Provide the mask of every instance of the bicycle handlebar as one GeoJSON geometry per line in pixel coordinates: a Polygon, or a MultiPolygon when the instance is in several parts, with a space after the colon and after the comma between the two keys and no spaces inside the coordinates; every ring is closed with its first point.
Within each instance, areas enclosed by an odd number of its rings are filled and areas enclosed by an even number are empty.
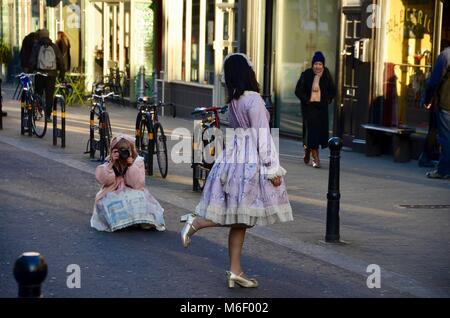
{"type": "Polygon", "coordinates": [[[225,113],[228,109],[228,105],[223,105],[225,106],[219,107],[215,106],[206,108],[204,107],[199,107],[195,108],[193,112],[191,112],[191,115],[204,114],[211,112],[225,113]]]}
{"type": "Polygon", "coordinates": [[[158,102],[153,101],[152,97],[146,96],[140,96],[142,97],[138,97],[137,102],[140,103],[146,104],[153,107],[161,107],[170,106],[174,106],[174,104],[170,102],[171,103],[164,103],[161,101],[156,101],[158,102]]]}
{"type": "Polygon", "coordinates": [[[49,75],[44,73],[39,72],[31,73],[25,73],[23,72],[19,74],[14,77],[19,78],[26,76],[27,77],[32,77],[36,75],[41,75],[46,77],[49,75]]]}
{"type": "Polygon", "coordinates": [[[98,95],[96,94],[92,94],[90,99],[96,98],[104,100],[106,98],[112,96],[116,97],[120,97],[121,96],[113,93],[115,92],[111,92],[107,94],[98,95]]]}

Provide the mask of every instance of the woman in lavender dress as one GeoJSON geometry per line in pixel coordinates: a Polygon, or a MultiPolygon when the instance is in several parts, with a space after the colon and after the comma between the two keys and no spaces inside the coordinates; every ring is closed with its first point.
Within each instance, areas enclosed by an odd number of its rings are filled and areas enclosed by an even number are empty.
{"type": "Polygon", "coordinates": [[[292,212],[283,178],[286,172],[279,164],[279,156],[270,132],[269,121],[269,115],[264,102],[258,92],[259,88],[252,64],[244,54],[237,53],[227,56],[223,66],[222,81],[226,86],[230,115],[230,124],[234,131],[232,138],[227,137],[225,149],[218,158],[211,170],[205,185],[200,203],[196,207],[195,214],[189,214],[182,216],[181,221],[186,223],[181,232],[182,245],[188,248],[192,235],[198,230],[208,227],[230,227],[229,244],[230,270],[226,272],[227,276],[228,287],[232,288],[237,284],[243,287],[257,287],[259,283],[253,278],[249,278],[245,275],[241,266],[240,257],[245,235],[246,229],[255,225],[267,225],[279,222],[293,221],[292,212]]]}

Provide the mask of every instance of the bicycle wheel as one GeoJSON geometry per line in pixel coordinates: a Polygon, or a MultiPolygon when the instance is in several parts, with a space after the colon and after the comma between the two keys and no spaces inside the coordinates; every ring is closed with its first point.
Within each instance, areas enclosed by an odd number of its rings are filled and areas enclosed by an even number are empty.
{"type": "Polygon", "coordinates": [[[104,119],[103,125],[103,129],[101,129],[101,146],[103,150],[103,158],[100,159],[104,161],[106,157],[109,153],[109,150],[112,137],[112,130],[110,122],[109,115],[106,111],[103,114],[103,121],[104,119]]]}
{"type": "Polygon", "coordinates": [[[21,101],[21,135],[24,135],[25,133],[28,121],[27,111],[26,104],[26,98],[24,93],[22,92],[20,97],[21,101]]]}
{"type": "Polygon", "coordinates": [[[139,155],[145,158],[147,157],[149,146],[148,131],[148,126],[146,121],[141,119],[143,118],[142,117],[140,113],[138,116],[136,127],[136,132],[135,141],[136,149],[139,155]]]}
{"type": "Polygon", "coordinates": [[[43,107],[42,99],[39,95],[35,94],[33,97],[32,102],[32,128],[34,133],[37,137],[42,138],[44,137],[47,129],[47,122],[45,118],[45,111],[43,107]]]}
{"type": "Polygon", "coordinates": [[[149,167],[150,163],[149,156],[150,142],[148,134],[149,130],[148,122],[146,120],[142,120],[141,114],[138,114],[139,117],[137,121],[136,136],[136,149],[139,155],[144,158],[145,169],[147,170],[147,174],[150,170],[149,167]]]}
{"type": "Polygon", "coordinates": [[[157,159],[160,172],[162,177],[166,178],[167,174],[168,166],[167,147],[166,142],[166,137],[162,126],[160,123],[156,123],[154,127],[155,136],[156,150],[157,159]]]}

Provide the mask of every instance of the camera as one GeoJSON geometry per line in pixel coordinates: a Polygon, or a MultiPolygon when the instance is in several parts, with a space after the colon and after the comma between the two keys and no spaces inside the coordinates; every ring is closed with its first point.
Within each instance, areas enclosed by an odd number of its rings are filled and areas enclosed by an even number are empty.
{"type": "Polygon", "coordinates": [[[126,148],[120,148],[119,151],[119,158],[123,160],[127,160],[130,156],[131,155],[129,150],[126,148]]]}

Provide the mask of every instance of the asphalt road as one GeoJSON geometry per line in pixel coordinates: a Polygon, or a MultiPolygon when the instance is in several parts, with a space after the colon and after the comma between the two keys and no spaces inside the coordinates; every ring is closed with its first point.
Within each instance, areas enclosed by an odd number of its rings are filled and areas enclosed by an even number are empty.
{"type": "Polygon", "coordinates": [[[243,263],[248,274],[257,277],[260,282],[260,288],[250,290],[240,288],[231,290],[226,287],[225,271],[228,267],[227,240],[227,229],[208,229],[194,236],[190,249],[185,249],[181,246],[179,234],[181,227],[177,221],[180,215],[186,212],[168,202],[160,201],[164,208],[167,230],[163,232],[128,229],[113,233],[102,233],[90,228],[89,222],[95,194],[98,188],[93,175],[6,144],[0,143],[2,165],[0,175],[0,297],[16,297],[17,287],[12,274],[13,263],[23,251],[39,251],[45,258],[49,267],[48,275],[43,285],[44,297],[260,297],[376,297],[409,296],[389,288],[368,289],[364,277],[317,260],[252,235],[247,235],[244,248],[243,263]],[[78,264],[81,269],[81,288],[68,288],[66,282],[70,274],[65,271],[70,264],[78,264]]]}

